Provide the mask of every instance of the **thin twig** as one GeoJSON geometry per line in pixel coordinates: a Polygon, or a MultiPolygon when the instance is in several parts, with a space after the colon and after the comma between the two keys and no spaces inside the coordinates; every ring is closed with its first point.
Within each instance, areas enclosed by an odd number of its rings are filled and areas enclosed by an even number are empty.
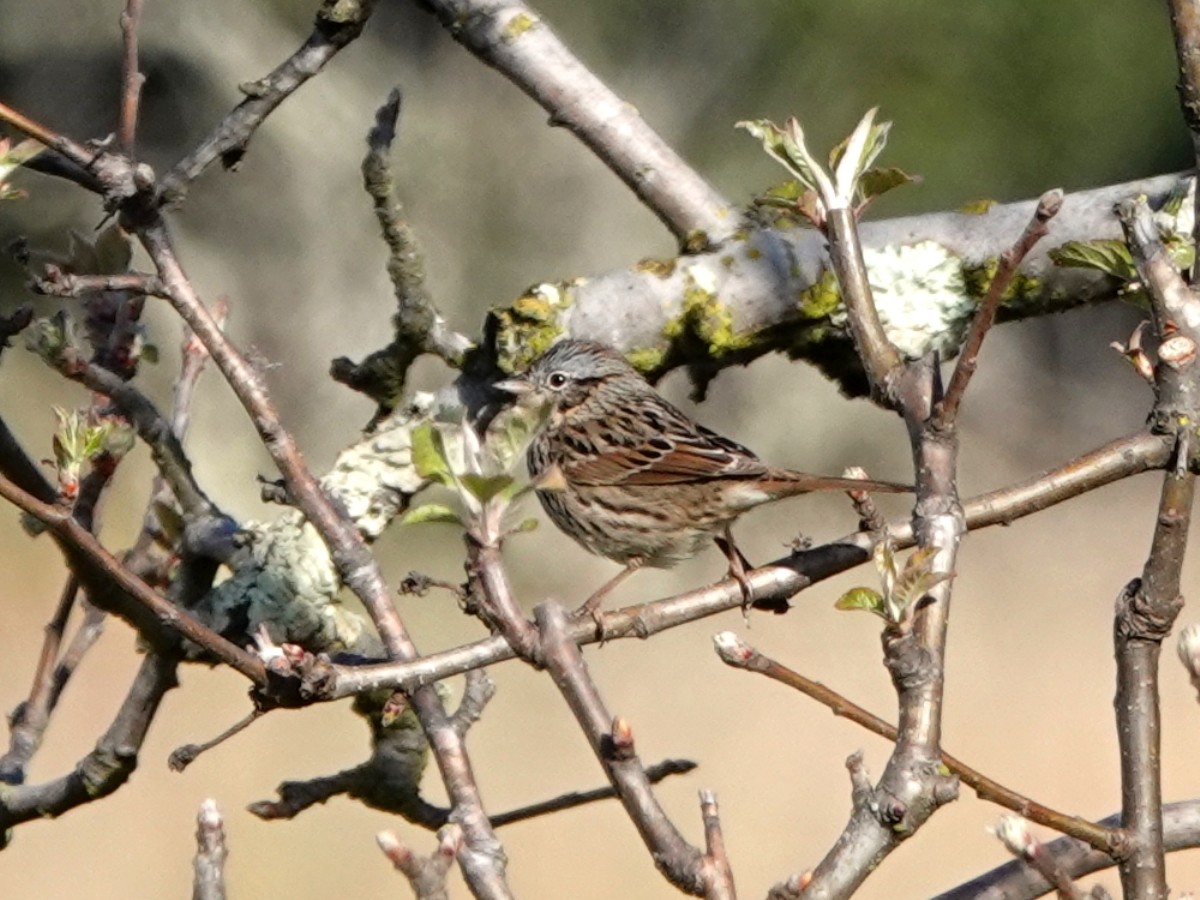
{"type": "Polygon", "coordinates": [[[177,608],[125,568],[84,528],[67,513],[51,504],[43,503],[24,491],[7,478],[0,474],[0,496],[40,521],[57,536],[64,540],[105,573],[107,578],[131,601],[125,608],[111,610],[137,625],[150,619],[159,625],[199,645],[258,685],[266,684],[266,671],[261,661],[211,630],[185,611],[177,608]]]}
{"type": "Polygon", "coordinates": [[[74,606],[79,590],[78,580],[69,574],[54,614],[46,625],[42,648],[35,671],[29,695],[9,717],[10,738],[8,751],[0,759],[0,782],[8,784],[23,784],[27,765],[39,746],[53,708],[54,678],[60,648],[70,613],[74,606]]]}
{"type": "Polygon", "coordinates": [[[47,266],[44,274],[31,280],[30,287],[35,293],[50,296],[76,298],[93,293],[110,291],[131,292],[152,296],[163,296],[163,290],[156,276],[146,273],[133,272],[114,274],[74,274],[55,266],[47,266]]]}
{"type": "MultiPolygon", "coordinates": [[[[365,542],[346,515],[333,504],[305,464],[293,438],[271,402],[261,377],[218,327],[209,309],[201,302],[176,257],[166,226],[157,215],[139,229],[139,236],[155,264],[172,306],[205,346],[248,413],[264,445],[284,477],[289,495],[321,536],[344,583],[362,600],[391,657],[399,661],[412,661],[420,656],[393,604],[381,573],[365,542]]],[[[466,838],[466,846],[458,858],[472,889],[485,898],[506,898],[511,895],[505,879],[505,860],[485,813],[466,749],[432,684],[413,690],[412,701],[427,736],[466,838]]]]}
{"type": "Polygon", "coordinates": [[[1064,196],[1060,189],[1045,193],[1039,200],[1034,215],[1016,243],[1002,254],[982,304],[974,318],[940,406],[935,412],[942,427],[955,419],[967,386],[977,367],[979,354],[985,337],[992,325],[1007,290],[1025,258],[1033,248],[1048,232],[1048,222],[1060,211],[1064,196]]]}
{"type": "Polygon", "coordinates": [[[677,889],[696,896],[725,896],[724,892],[716,892],[709,878],[720,875],[718,868],[706,864],[706,855],[689,844],[672,822],[655,797],[642,765],[635,752],[632,731],[627,722],[613,716],[607,711],[594,681],[589,674],[578,644],[571,639],[566,611],[557,603],[543,603],[534,610],[541,642],[539,658],[550,674],[571,710],[624,807],[660,871],[677,889]]]}
{"type": "Polygon", "coordinates": [[[720,243],[732,235],[741,223],[733,207],[645,123],[634,106],[618,97],[578,60],[538,14],[519,0],[500,4],[479,0],[434,0],[422,5],[431,10],[454,38],[485,63],[497,69],[549,113],[551,124],[565,127],[595,153],[673,233],[685,247],[694,250],[720,243]]]}
{"type": "Polygon", "coordinates": [[[857,351],[875,396],[886,402],[893,401],[890,381],[903,363],[900,354],[888,338],[873,299],[854,212],[845,206],[827,210],[826,225],[831,263],[836,274],[842,300],[846,308],[851,331],[857,351]]]}
{"type": "MultiPolygon", "coordinates": [[[[506,825],[570,809],[574,809],[591,803],[613,799],[618,795],[612,785],[589,790],[566,793],[559,796],[494,815],[491,819],[493,826],[499,828],[506,825]]],[[[698,765],[693,761],[668,759],[656,764],[645,767],[644,771],[650,784],[655,784],[672,775],[683,774],[694,770],[698,765]]]]}
{"type": "Polygon", "coordinates": [[[240,86],[247,97],[220,121],[210,134],[193,150],[176,164],[160,181],[159,193],[164,203],[175,204],[182,200],[191,182],[219,159],[227,169],[235,166],[241,159],[252,136],[274,110],[312,77],[318,74],[331,59],[360,35],[375,7],[375,0],[353,0],[349,2],[324,5],[318,13],[314,29],[301,47],[263,79],[240,86]]]}
{"type": "Polygon", "coordinates": [[[128,158],[133,159],[140,99],[145,77],[139,70],[138,35],[143,0],[126,0],[125,8],[121,15],[120,20],[123,41],[121,105],[119,118],[118,137],[120,148],[128,158]]]}
{"type": "MultiPolygon", "coordinates": [[[[897,730],[894,726],[821,683],[814,681],[766,656],[729,632],[716,635],[715,642],[719,657],[729,665],[757,673],[795,689],[829,708],[836,716],[843,717],[890,741],[896,741],[897,730]]],[[[942,750],[940,761],[982,799],[1013,811],[1028,819],[1078,839],[1099,850],[1110,852],[1118,842],[1116,830],[1099,826],[1084,819],[1054,810],[1002,785],[942,750]]]]}
{"type": "Polygon", "coordinates": [[[183,771],[202,754],[218,746],[243,731],[264,715],[267,711],[257,708],[212,739],[198,744],[187,744],[179,747],[171,753],[168,759],[168,766],[172,771],[179,772],[183,771]]]}
{"type": "Polygon", "coordinates": [[[44,784],[8,788],[0,794],[0,847],[4,847],[13,826],[27,821],[56,817],[74,808],[108,796],[124,784],[137,766],[138,754],[165,693],[177,685],[175,659],[151,651],[145,658],[114,720],[98,741],[94,750],[81,760],[70,773],[44,784]]]}
{"type": "MultiPolygon", "coordinates": [[[[1200,51],[1200,4],[1195,0],[1169,0],[1170,15],[1178,65],[1179,78],[1177,88],[1181,110],[1193,144],[1194,171],[1200,174],[1200,51]]],[[[1200,217],[1194,217],[1193,238],[1200,236],[1200,217]]]]}
{"type": "MultiPolygon", "coordinates": [[[[1034,900],[1055,888],[1044,876],[1032,869],[1023,860],[1013,860],[937,896],[934,900],[1034,900]]],[[[1057,867],[1074,879],[1112,867],[1117,863],[1111,854],[1093,849],[1070,837],[1063,837],[1043,845],[1043,850],[1054,857],[1057,867]]],[[[1169,852],[1200,847],[1200,799],[1163,805],[1164,847],[1169,852]]],[[[1097,822],[1099,826],[1114,829],[1121,827],[1121,815],[1117,813],[1097,822]]]]}
{"type": "Polygon", "coordinates": [[[193,863],[194,874],[193,891],[193,900],[225,900],[226,896],[224,867],[228,855],[223,820],[214,800],[208,799],[202,803],[197,816],[197,848],[193,863]]]}

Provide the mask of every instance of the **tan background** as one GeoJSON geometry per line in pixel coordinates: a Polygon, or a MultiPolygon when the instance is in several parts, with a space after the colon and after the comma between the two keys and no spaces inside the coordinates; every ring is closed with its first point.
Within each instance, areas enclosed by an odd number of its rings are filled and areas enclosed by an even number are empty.
{"type": "MultiPolygon", "coordinates": [[[[367,404],[326,379],[331,356],[360,356],[383,342],[391,307],[381,248],[357,174],[367,124],[394,82],[407,92],[398,166],[408,207],[428,251],[432,287],[457,327],[474,332],[485,306],[507,302],[534,281],[592,273],[673,251],[669,236],[595,160],[495,73],[479,65],[411,7],[384,5],[365,37],[270,120],[237,174],[207,174],[176,219],[185,263],[205,297],[229,296],[233,337],[267,361],[279,404],[315,469],[324,468],[370,414],[367,404]]],[[[986,195],[1009,199],[1180,168],[1187,160],[1171,82],[1170,37],[1160,5],[1142,0],[1099,12],[1083,1],[971,10],[945,4],[808,3],[576,4],[556,0],[541,9],[586,60],[736,201],[780,176],[733,121],[795,113],[828,145],[874,103],[899,125],[885,161],[925,175],[925,183],[883,203],[880,215],[957,205],[986,195]]],[[[865,569],[803,594],[788,617],[724,615],[653,639],[588,649],[587,658],[610,706],[632,722],[642,758],[693,757],[702,768],[663,785],[659,795],[688,837],[701,840],[696,790],[716,789],[738,884],[746,897],[821,859],[850,811],[844,758],[860,746],[877,776],[888,746],[779,686],[720,665],[709,638],[725,628],[883,715],[895,712],[872,619],[831,609],[840,591],[873,578],[865,569]]],[[[4,897],[148,898],[187,895],[196,806],[213,796],[227,816],[233,897],[404,897],[407,890],[374,847],[373,834],[388,827],[425,852],[433,840],[393,818],[338,799],[289,823],[261,823],[243,811],[282,780],[334,772],[363,758],[366,729],[341,705],[273,715],[178,776],[164,766],[173,747],[212,736],[246,711],[245,682],[230,673],[192,669],[166,701],[131,782],[115,796],[54,821],[22,826],[0,863],[4,897]]],[[[1110,629],[1113,597],[1143,563],[1152,526],[1157,479],[1146,476],[966,542],[959,568],[948,664],[946,748],[1006,784],[1071,813],[1102,817],[1118,806],[1110,629]]],[[[1137,311],[1114,305],[997,331],[965,409],[961,488],[969,495],[1031,474],[1141,425],[1151,394],[1106,344],[1127,338],[1137,311]]],[[[307,5],[221,3],[147,3],[144,42],[149,73],[145,157],[163,169],[237,98],[233,85],[262,74],[294,48],[311,12],[307,5]]],[[[699,416],[775,462],[827,472],[859,462],[881,477],[907,478],[907,452],[900,422],[860,402],[847,403],[813,371],[772,358],[719,378],[699,416]]],[[[119,4],[0,3],[0,97],[79,138],[111,131],[119,4]]],[[[600,783],[600,772],[549,680],[510,662],[492,671],[501,691],[469,742],[487,804],[496,811],[600,783]]],[[[614,802],[504,829],[514,891],[528,898],[672,897],[614,802]]],[[[9,710],[23,697],[63,574],[51,544],[25,538],[12,511],[0,510],[0,709],[9,710]]],[[[862,898],[923,897],[1005,860],[986,827],[999,813],[966,792],[867,882],[862,898]]],[[[110,719],[138,661],[129,629],[114,621],[69,690],[30,778],[54,779],[87,752],[110,719]]],[[[252,479],[273,471],[228,391],[210,376],[201,389],[190,446],[201,479],[225,508],[241,517],[267,516],[252,479]]],[[[511,545],[512,569],[523,601],[580,599],[614,571],[548,528],[511,545]]],[[[3,356],[0,410],[34,456],[49,455],[50,406],[85,402],[18,347],[3,356]]],[[[100,221],[98,205],[49,182],[28,180],[32,201],[0,207],[0,240],[21,233],[51,247],[100,221]]],[[[823,540],[849,529],[853,515],[838,499],[810,498],[756,513],[738,531],[750,559],[770,559],[798,529],[823,540]]],[[[1195,701],[1171,649],[1164,666],[1165,794],[1172,800],[1196,795],[1195,701]]],[[[413,567],[447,579],[461,575],[461,545],[450,528],[393,531],[378,549],[392,584],[413,567]]],[[[432,651],[481,634],[445,596],[399,601],[420,646],[432,651]]],[[[104,542],[116,549],[132,538],[150,470],[141,450],[122,471],[105,512],[104,542]]],[[[641,573],[613,602],[644,599],[714,580],[723,570],[717,553],[668,574],[641,573]]],[[[164,362],[144,374],[148,390],[165,403],[176,361],[176,323],[158,308],[148,322],[164,362]]],[[[1176,855],[1169,871],[1176,890],[1200,887],[1195,854],[1176,855]]],[[[0,262],[0,303],[23,302],[19,271],[0,262]]],[[[421,364],[419,383],[432,387],[445,376],[436,363],[421,364]]],[[[682,403],[687,388],[677,376],[664,389],[682,403]]]]}

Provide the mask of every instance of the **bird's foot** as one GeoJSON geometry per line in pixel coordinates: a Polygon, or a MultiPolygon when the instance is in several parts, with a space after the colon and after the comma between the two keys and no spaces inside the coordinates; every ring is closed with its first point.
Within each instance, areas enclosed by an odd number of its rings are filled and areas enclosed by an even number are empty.
{"type": "Polygon", "coordinates": [[[597,637],[602,645],[606,637],[601,609],[602,602],[606,596],[643,565],[643,561],[637,557],[629,561],[624,569],[600,587],[572,612],[571,618],[577,621],[589,616],[595,624],[597,637]]]}

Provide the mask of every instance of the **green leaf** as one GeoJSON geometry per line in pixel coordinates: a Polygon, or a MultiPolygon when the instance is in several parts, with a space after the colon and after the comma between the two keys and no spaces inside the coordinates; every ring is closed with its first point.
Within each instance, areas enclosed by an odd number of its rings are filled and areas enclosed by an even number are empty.
{"type": "Polygon", "coordinates": [[[537,408],[522,406],[509,407],[498,416],[489,427],[485,442],[489,453],[495,461],[499,470],[508,471],[514,468],[520,462],[533,439],[542,426],[549,412],[548,404],[537,408]]]}
{"type": "Polygon", "coordinates": [[[886,618],[884,599],[880,593],[872,589],[863,587],[857,587],[845,592],[835,603],[835,608],[841,610],[864,610],[886,618]]]}
{"type": "Polygon", "coordinates": [[[898,167],[890,167],[879,169],[868,169],[861,174],[858,184],[859,191],[864,201],[868,201],[900,186],[918,182],[920,177],[910,175],[898,167]]]}
{"type": "Polygon", "coordinates": [[[32,139],[26,139],[15,145],[7,138],[0,138],[0,200],[13,200],[20,199],[26,196],[26,192],[10,186],[7,182],[9,177],[13,172],[38,154],[44,149],[42,144],[32,139]]]}
{"type": "Polygon", "coordinates": [[[806,189],[797,179],[791,179],[780,184],[772,186],[765,191],[762,196],[765,199],[786,201],[792,203],[799,199],[806,189]]]}
{"type": "Polygon", "coordinates": [[[441,433],[432,423],[426,422],[413,429],[411,454],[414,467],[420,476],[443,485],[453,484],[453,476],[446,455],[444,443],[441,433]]]}
{"type": "Polygon", "coordinates": [[[873,163],[885,147],[891,126],[890,122],[875,123],[874,119],[877,109],[873,108],[865,114],[847,140],[833,150],[829,167],[834,170],[837,189],[843,200],[848,200],[858,185],[858,179],[873,163]]]}
{"type": "Polygon", "coordinates": [[[1193,240],[1188,236],[1177,234],[1163,234],[1164,246],[1171,261],[1175,268],[1181,271],[1191,268],[1196,259],[1196,249],[1193,240]]]}
{"type": "Polygon", "coordinates": [[[1064,267],[1092,268],[1126,282],[1137,280],[1137,272],[1127,245],[1123,241],[1112,239],[1098,239],[1089,241],[1069,241],[1049,251],[1049,256],[1055,264],[1064,267]]]}
{"type": "Polygon", "coordinates": [[[463,526],[461,516],[451,508],[443,504],[431,503],[414,507],[408,510],[400,520],[401,524],[408,525],[432,522],[451,523],[463,526]]]}
{"type": "Polygon", "coordinates": [[[515,483],[512,475],[504,474],[491,476],[471,473],[461,476],[460,482],[465,489],[480,502],[487,502],[515,483]]]}
{"type": "Polygon", "coordinates": [[[923,572],[918,574],[902,578],[891,599],[894,605],[903,611],[926,595],[934,586],[954,578],[954,573],[946,572],[923,572]]]}
{"type": "Polygon", "coordinates": [[[797,177],[801,184],[810,189],[815,189],[816,183],[811,158],[803,142],[803,133],[797,121],[793,118],[789,120],[787,132],[773,122],[765,119],[740,121],[734,126],[746,131],[761,141],[766,152],[797,177]]]}
{"type": "Polygon", "coordinates": [[[531,517],[523,520],[512,529],[510,533],[526,533],[534,531],[539,527],[539,520],[535,518],[531,517]]]}

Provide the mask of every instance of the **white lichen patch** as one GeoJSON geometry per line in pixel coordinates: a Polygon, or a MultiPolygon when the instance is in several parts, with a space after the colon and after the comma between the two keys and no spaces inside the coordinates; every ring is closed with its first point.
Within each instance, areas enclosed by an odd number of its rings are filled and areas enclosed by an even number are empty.
{"type": "Polygon", "coordinates": [[[716,294],[719,287],[719,282],[717,274],[713,267],[709,264],[703,265],[696,264],[685,267],[684,271],[687,279],[696,287],[710,294],[716,294]]]}
{"type": "MultiPolygon", "coordinates": [[[[906,355],[918,358],[934,348],[948,357],[956,352],[977,304],[968,294],[963,276],[961,260],[937,242],[925,241],[916,244],[887,246],[879,249],[864,248],[864,256],[877,309],[889,338],[906,355]]],[[[845,327],[848,319],[843,305],[830,317],[834,324],[845,327]]]]}
{"type": "MultiPolygon", "coordinates": [[[[370,654],[376,640],[366,621],[337,602],[342,583],[324,542],[299,511],[289,510],[271,522],[244,522],[239,531],[245,546],[231,562],[234,574],[211,591],[195,612],[220,633],[231,629],[252,635],[260,624],[266,626],[274,642],[298,643],[313,652],[330,652],[344,648],[370,654]]],[[[350,517],[355,526],[368,541],[377,537],[390,522],[407,508],[410,497],[425,483],[412,464],[412,430],[433,415],[438,404],[432,394],[420,394],[406,407],[386,418],[373,432],[341,453],[332,469],[322,480],[322,486],[350,517]]]]}
{"type": "Polygon", "coordinates": [[[434,395],[423,393],[415,396],[406,408],[391,415],[361,441],[343,451],[338,457],[332,469],[322,480],[322,486],[337,498],[360,532],[369,540],[378,537],[390,521],[405,508],[408,498],[422,486],[422,479],[413,467],[411,455],[411,439],[414,426],[429,418],[434,407],[434,395]]]}

